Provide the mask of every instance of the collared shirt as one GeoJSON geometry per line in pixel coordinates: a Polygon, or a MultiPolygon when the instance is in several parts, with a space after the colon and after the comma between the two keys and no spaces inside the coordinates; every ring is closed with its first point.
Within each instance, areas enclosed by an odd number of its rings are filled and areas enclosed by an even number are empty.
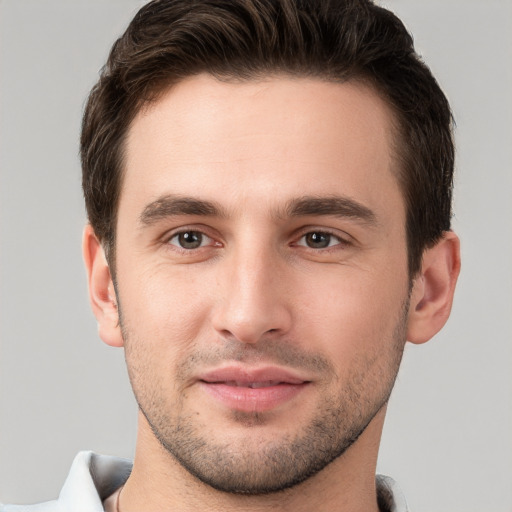
{"type": "MultiPolygon", "coordinates": [[[[66,481],[57,500],[31,505],[0,505],[0,512],[104,512],[103,501],[124,484],[131,472],[132,462],[126,459],[101,455],[88,451],[83,451],[76,456],[66,481]]],[[[378,502],[382,512],[408,512],[407,506],[404,498],[396,483],[389,477],[377,474],[376,478],[378,502]]]]}

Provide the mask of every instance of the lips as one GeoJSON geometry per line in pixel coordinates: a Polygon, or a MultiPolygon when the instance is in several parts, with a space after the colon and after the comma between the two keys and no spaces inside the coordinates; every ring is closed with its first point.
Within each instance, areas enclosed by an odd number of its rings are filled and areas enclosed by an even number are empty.
{"type": "Polygon", "coordinates": [[[236,367],[217,369],[200,376],[198,380],[202,389],[222,405],[229,409],[247,412],[263,412],[278,408],[292,401],[295,397],[306,389],[310,382],[288,370],[277,367],[253,368],[236,367]]]}
{"type": "Polygon", "coordinates": [[[275,386],[284,383],[279,381],[269,381],[255,382],[233,381],[227,381],[223,383],[229,386],[240,387],[247,387],[253,389],[275,386]]]}

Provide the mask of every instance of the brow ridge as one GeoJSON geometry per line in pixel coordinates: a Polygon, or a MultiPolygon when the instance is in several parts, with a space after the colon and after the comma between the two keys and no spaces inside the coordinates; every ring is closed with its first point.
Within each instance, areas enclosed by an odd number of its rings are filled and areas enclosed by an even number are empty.
{"type": "MultiPolygon", "coordinates": [[[[304,196],[289,201],[283,211],[274,216],[279,217],[324,216],[330,216],[353,219],[359,222],[373,226],[378,224],[376,215],[370,208],[348,197],[333,195],[331,196],[304,196]]],[[[167,217],[183,215],[191,215],[215,217],[228,217],[227,212],[216,202],[192,197],[167,194],[151,202],[145,207],[140,216],[140,222],[144,225],[151,225],[167,217]]]]}
{"type": "Polygon", "coordinates": [[[304,196],[293,200],[288,203],[286,209],[286,215],[290,217],[309,216],[330,216],[353,219],[371,226],[378,226],[377,216],[370,208],[351,198],[343,196],[332,195],[324,197],[316,196],[304,196]]]}
{"type": "Polygon", "coordinates": [[[183,215],[213,216],[221,217],[225,216],[225,212],[218,204],[214,202],[191,197],[168,194],[157,199],[146,206],[140,216],[140,222],[144,225],[150,225],[158,221],[168,217],[183,215]]]}

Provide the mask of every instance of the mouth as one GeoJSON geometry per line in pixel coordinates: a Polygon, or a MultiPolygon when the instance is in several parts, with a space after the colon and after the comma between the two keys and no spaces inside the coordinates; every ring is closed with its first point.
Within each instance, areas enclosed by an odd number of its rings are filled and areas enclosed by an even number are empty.
{"type": "Polygon", "coordinates": [[[260,412],[269,411],[284,406],[293,400],[309,386],[311,382],[285,369],[274,367],[251,369],[239,367],[229,367],[215,370],[199,377],[199,383],[204,391],[225,407],[232,410],[247,412],[260,412]]]}
{"type": "MultiPolygon", "coordinates": [[[[241,387],[245,387],[253,389],[259,389],[261,388],[277,386],[281,384],[286,384],[286,382],[276,381],[268,381],[254,382],[232,381],[227,381],[223,383],[228,386],[241,387]]],[[[222,383],[221,381],[217,383],[222,383]]]]}

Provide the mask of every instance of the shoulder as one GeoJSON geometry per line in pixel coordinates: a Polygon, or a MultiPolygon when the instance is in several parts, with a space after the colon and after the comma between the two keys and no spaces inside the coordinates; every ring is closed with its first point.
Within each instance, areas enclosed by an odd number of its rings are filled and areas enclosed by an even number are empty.
{"type": "Polygon", "coordinates": [[[383,512],[408,512],[409,510],[404,496],[396,481],[390,477],[383,475],[376,475],[376,485],[379,509],[383,512]]]}
{"type": "Polygon", "coordinates": [[[60,493],[58,499],[42,503],[30,505],[0,505],[0,512],[68,512],[72,510],[79,510],[85,512],[104,512],[102,502],[119,487],[124,484],[131,471],[132,465],[130,460],[110,456],[100,455],[90,451],[84,451],[78,453],[73,462],[68,476],[60,493]]]}
{"type": "Polygon", "coordinates": [[[0,512],[58,512],[61,510],[58,505],[58,501],[49,501],[47,502],[30,505],[4,505],[0,504],[0,512]]]}

